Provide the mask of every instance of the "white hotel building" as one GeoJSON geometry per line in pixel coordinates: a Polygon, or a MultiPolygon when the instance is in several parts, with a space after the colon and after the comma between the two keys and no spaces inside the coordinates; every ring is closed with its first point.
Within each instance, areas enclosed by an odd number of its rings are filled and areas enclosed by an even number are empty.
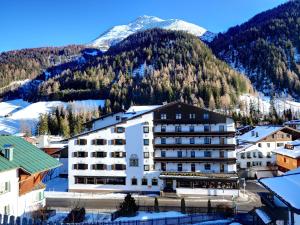
{"type": "Polygon", "coordinates": [[[238,178],[236,172],[235,137],[235,128],[233,120],[220,114],[179,102],[175,102],[160,106],[133,106],[128,111],[108,115],[93,121],[92,130],[73,137],[69,139],[69,191],[110,191],[143,192],[175,191],[179,194],[210,194],[215,195],[219,194],[238,195],[238,178]]]}

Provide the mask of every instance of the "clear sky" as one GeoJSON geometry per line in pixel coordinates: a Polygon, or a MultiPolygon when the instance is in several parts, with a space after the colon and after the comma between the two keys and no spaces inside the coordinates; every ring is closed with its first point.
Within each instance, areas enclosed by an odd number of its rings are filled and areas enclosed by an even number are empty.
{"type": "Polygon", "coordinates": [[[89,42],[114,25],[126,24],[139,16],[144,15],[156,16],[165,19],[182,19],[194,23],[207,29],[213,32],[219,32],[227,30],[230,27],[246,21],[253,16],[258,13],[276,6],[288,0],[0,0],[0,52],[5,51],[24,48],[51,46],[60,46],[70,44],[83,44],[89,42]]]}

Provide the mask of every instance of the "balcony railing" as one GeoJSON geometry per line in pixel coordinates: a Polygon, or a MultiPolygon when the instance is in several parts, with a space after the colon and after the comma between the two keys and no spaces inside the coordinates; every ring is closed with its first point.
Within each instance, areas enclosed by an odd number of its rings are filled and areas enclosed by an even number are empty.
{"type": "Polygon", "coordinates": [[[200,157],[195,158],[189,157],[179,157],[181,158],[175,157],[156,157],[153,159],[157,162],[225,162],[231,164],[237,163],[236,162],[236,158],[227,158],[209,157],[204,157],[198,158],[200,157]]]}
{"type": "Polygon", "coordinates": [[[233,137],[235,136],[235,132],[233,131],[208,131],[202,132],[184,131],[174,131],[170,132],[165,131],[167,132],[154,132],[154,135],[157,136],[167,137],[174,136],[189,136],[187,137],[194,136],[207,136],[212,137],[214,136],[233,137]]]}
{"type": "Polygon", "coordinates": [[[154,147],[157,148],[167,148],[171,149],[175,148],[180,149],[214,149],[231,150],[235,150],[235,145],[233,144],[179,144],[173,143],[175,144],[155,144],[154,147]]]}

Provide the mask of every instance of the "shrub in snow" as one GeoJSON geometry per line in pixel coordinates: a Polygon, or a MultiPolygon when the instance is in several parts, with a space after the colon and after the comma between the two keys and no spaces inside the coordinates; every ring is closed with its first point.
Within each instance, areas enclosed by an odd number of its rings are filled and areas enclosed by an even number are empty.
{"type": "Polygon", "coordinates": [[[154,210],[155,212],[159,212],[160,210],[159,211],[159,206],[157,197],[155,197],[154,204],[154,210]]]}
{"type": "Polygon", "coordinates": [[[77,207],[71,210],[71,211],[64,220],[63,223],[79,223],[84,221],[86,212],[85,213],[85,208],[79,208],[77,207]]]}
{"type": "Polygon", "coordinates": [[[207,212],[210,213],[211,213],[212,209],[211,203],[210,199],[208,199],[207,208],[207,212]]]}
{"type": "Polygon", "coordinates": [[[135,216],[138,209],[138,207],[136,203],[134,198],[128,193],[125,198],[124,200],[120,205],[120,210],[119,208],[120,216],[135,216]]]}
{"type": "Polygon", "coordinates": [[[186,213],[186,209],[185,200],[183,197],[181,200],[181,213],[184,214],[186,213]]]}

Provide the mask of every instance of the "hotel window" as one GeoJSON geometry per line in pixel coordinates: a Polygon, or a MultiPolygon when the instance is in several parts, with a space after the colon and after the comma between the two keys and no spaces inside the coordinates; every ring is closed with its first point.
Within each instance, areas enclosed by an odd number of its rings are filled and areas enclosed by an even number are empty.
{"type": "Polygon", "coordinates": [[[85,180],[84,177],[75,177],[75,184],[85,184],[85,180]]]}
{"type": "Polygon", "coordinates": [[[11,206],[7,205],[5,206],[4,207],[4,215],[9,215],[10,213],[10,207],[11,206]]]}
{"type": "Polygon", "coordinates": [[[190,144],[195,144],[195,138],[190,138],[190,144]]]}
{"type": "Polygon", "coordinates": [[[191,151],[191,158],[195,158],[195,151],[191,151]]]}
{"type": "Polygon", "coordinates": [[[194,130],[194,126],[190,126],[189,129],[190,132],[194,132],[195,128],[194,130]]]}
{"type": "Polygon", "coordinates": [[[162,171],[166,171],[166,164],[165,163],[161,163],[161,169],[162,171]]]}
{"type": "Polygon", "coordinates": [[[130,157],[129,161],[130,167],[138,167],[139,163],[138,162],[138,158],[136,154],[132,154],[130,157]]]}
{"type": "Polygon", "coordinates": [[[177,151],[177,156],[178,158],[182,158],[182,151],[177,151]]]}
{"type": "Polygon", "coordinates": [[[267,161],[266,164],[266,166],[271,166],[271,162],[269,161],[267,161]]]}
{"type": "Polygon", "coordinates": [[[149,152],[144,152],[144,158],[149,158],[149,152]]]}
{"type": "Polygon", "coordinates": [[[95,179],[93,177],[89,177],[87,178],[86,179],[86,183],[89,184],[95,184],[95,179]]]}
{"type": "Polygon", "coordinates": [[[191,164],[191,171],[194,172],[195,172],[195,164],[191,164]]]}
{"type": "Polygon", "coordinates": [[[107,152],[102,152],[98,151],[100,152],[92,152],[92,157],[99,158],[103,158],[107,157],[107,152]]]}
{"type": "Polygon", "coordinates": [[[180,113],[176,113],[176,119],[181,119],[182,117],[180,113]]]}
{"type": "Polygon", "coordinates": [[[166,157],[166,152],[165,151],[161,151],[161,157],[166,157]]]}
{"type": "Polygon", "coordinates": [[[203,115],[203,119],[208,120],[209,118],[209,114],[208,113],[204,113],[203,115]]]}
{"type": "Polygon", "coordinates": [[[149,165],[144,165],[144,171],[149,171],[149,165]]]}
{"type": "Polygon", "coordinates": [[[163,120],[167,119],[167,115],[163,113],[163,114],[160,115],[162,120],[163,120]]]}
{"type": "Polygon", "coordinates": [[[247,152],[247,158],[251,158],[251,152],[247,152]]]}
{"type": "Polygon", "coordinates": [[[224,132],[225,128],[224,125],[220,125],[219,127],[219,131],[222,132],[224,132]]]}
{"type": "Polygon", "coordinates": [[[245,153],[241,153],[241,159],[244,159],[245,157],[245,153]]]}
{"type": "Polygon", "coordinates": [[[181,132],[181,126],[175,126],[175,132],[181,132]]]}
{"type": "Polygon", "coordinates": [[[180,138],[175,138],[175,143],[177,144],[181,144],[182,143],[182,139],[180,138]]]}
{"type": "Polygon", "coordinates": [[[225,138],[224,137],[220,137],[219,141],[220,139],[220,144],[223,145],[225,144],[225,138]]]}
{"type": "Polygon", "coordinates": [[[126,144],[126,140],[122,139],[114,139],[113,141],[112,139],[112,144],[115,145],[125,145],[126,144]]]}
{"type": "Polygon", "coordinates": [[[258,156],[259,158],[263,158],[263,154],[260,152],[258,152],[258,156]]]}
{"type": "Polygon", "coordinates": [[[116,127],[115,130],[116,133],[124,133],[125,132],[125,128],[123,127],[116,127]]]}
{"type": "Polygon", "coordinates": [[[106,170],[107,169],[107,165],[103,164],[93,164],[92,166],[92,170],[106,170]]]}
{"type": "Polygon", "coordinates": [[[286,137],[289,138],[292,136],[290,134],[286,134],[286,137]]]}
{"type": "Polygon", "coordinates": [[[158,184],[158,180],[155,178],[153,178],[152,181],[152,186],[157,186],[158,184]]]}
{"type": "Polygon", "coordinates": [[[204,151],[204,157],[211,157],[211,151],[204,151]]]}
{"type": "Polygon", "coordinates": [[[190,115],[189,113],[189,118],[191,119],[195,119],[196,118],[195,113],[191,113],[190,115]]]}
{"type": "Polygon", "coordinates": [[[144,126],[143,129],[144,134],[145,133],[149,133],[149,126],[144,126]]]}
{"type": "Polygon", "coordinates": [[[177,171],[181,172],[182,170],[182,164],[180,162],[178,165],[177,171]]]}
{"type": "Polygon", "coordinates": [[[277,147],[281,147],[284,146],[284,143],[277,143],[277,147]]]}
{"type": "Polygon", "coordinates": [[[79,164],[74,164],[73,167],[75,170],[84,170],[88,169],[88,164],[78,163],[79,164]]]}
{"type": "Polygon", "coordinates": [[[142,178],[142,182],[141,182],[143,186],[147,186],[148,184],[148,180],[146,178],[142,178]]]}
{"type": "Polygon", "coordinates": [[[137,179],[136,178],[132,178],[131,181],[132,186],[133,185],[137,185],[137,179]]]}
{"type": "Polygon", "coordinates": [[[225,156],[225,152],[224,151],[220,151],[220,158],[224,158],[225,156]]]}
{"type": "Polygon", "coordinates": [[[258,147],[261,147],[261,143],[258,143],[258,147]]]}
{"type": "Polygon", "coordinates": [[[144,145],[147,146],[149,145],[149,139],[144,139],[144,145]]]}
{"type": "Polygon", "coordinates": [[[211,144],[211,138],[209,137],[205,137],[204,140],[204,144],[211,144]]]}
{"type": "Polygon", "coordinates": [[[269,151],[267,154],[267,158],[271,158],[271,153],[269,151]]]}
{"type": "Polygon", "coordinates": [[[110,154],[112,158],[125,158],[126,156],[126,152],[111,152],[111,154],[110,154]]]}
{"type": "Polygon", "coordinates": [[[85,139],[79,139],[75,140],[75,145],[87,145],[87,140],[85,139]]]}
{"type": "Polygon", "coordinates": [[[255,158],[258,156],[256,156],[256,152],[253,152],[252,154],[254,159],[255,158]]]}
{"type": "Polygon", "coordinates": [[[10,192],[10,182],[3,182],[5,183],[1,183],[0,186],[0,194],[7,193],[5,192],[10,192]]]}
{"type": "Polygon", "coordinates": [[[204,132],[210,132],[210,126],[208,125],[204,125],[204,132]]]}
{"type": "Polygon", "coordinates": [[[205,164],[205,170],[211,170],[211,165],[209,164],[205,164]]]}
{"type": "Polygon", "coordinates": [[[166,126],[161,126],[161,132],[166,132],[166,126]]]}
{"type": "Polygon", "coordinates": [[[267,147],[270,148],[270,143],[267,143],[267,147]]]}
{"type": "Polygon", "coordinates": [[[106,145],[107,144],[107,140],[103,139],[93,139],[92,141],[92,145],[106,145]]]}
{"type": "Polygon", "coordinates": [[[161,138],[161,144],[166,144],[166,138],[161,138]]]}
{"type": "Polygon", "coordinates": [[[126,165],[122,164],[112,164],[111,167],[112,170],[126,170],[126,165]]]}
{"type": "Polygon", "coordinates": [[[88,152],[80,151],[76,152],[74,152],[73,155],[73,157],[82,158],[88,157],[88,152]]]}
{"type": "Polygon", "coordinates": [[[119,121],[120,120],[120,116],[116,116],[116,121],[119,121]]]}

